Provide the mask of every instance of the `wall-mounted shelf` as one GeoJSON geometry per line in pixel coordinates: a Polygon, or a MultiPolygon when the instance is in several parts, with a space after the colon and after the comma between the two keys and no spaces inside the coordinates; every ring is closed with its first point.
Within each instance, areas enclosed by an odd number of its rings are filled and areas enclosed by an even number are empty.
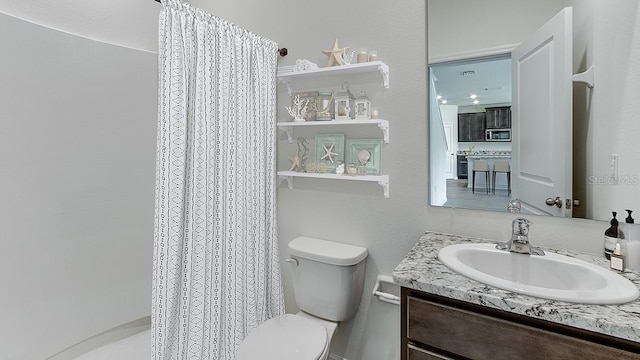
{"type": "Polygon", "coordinates": [[[351,181],[356,181],[375,182],[383,188],[385,198],[389,198],[389,175],[367,175],[355,176],[326,173],[310,173],[290,171],[278,171],[277,174],[280,179],[287,181],[289,189],[293,189],[293,177],[309,178],[328,179],[351,181]]]}
{"type": "MultiPolygon", "coordinates": [[[[325,67],[314,69],[299,71],[286,71],[284,67],[278,69],[277,76],[280,81],[286,84],[289,95],[292,95],[294,81],[304,79],[319,77],[325,77],[332,76],[343,77],[347,75],[379,71],[381,75],[384,88],[389,88],[389,69],[388,65],[381,61],[370,62],[353,64],[337,66],[325,67]]],[[[342,81],[337,82],[342,84],[342,81]]]]}
{"type": "Polygon", "coordinates": [[[305,126],[318,126],[341,125],[353,125],[374,124],[378,126],[383,133],[383,137],[384,143],[389,143],[389,121],[380,119],[364,119],[362,120],[358,119],[356,120],[342,120],[320,121],[296,122],[278,122],[277,126],[287,134],[289,143],[293,143],[293,131],[294,127],[305,126]]]}
{"type": "MultiPolygon", "coordinates": [[[[371,73],[373,77],[377,76],[376,72],[381,73],[383,88],[389,88],[389,66],[380,61],[369,62],[320,68],[301,71],[292,71],[292,67],[279,67],[277,77],[280,82],[286,84],[289,95],[293,93],[297,80],[297,86],[302,88],[309,84],[326,83],[335,85],[343,83],[350,75],[371,73]]],[[[310,173],[290,171],[279,171],[277,174],[281,182],[286,180],[289,188],[293,190],[293,181],[294,177],[354,181],[375,182],[383,188],[385,198],[389,198],[389,175],[370,175],[358,176],[340,175],[332,173],[310,173]]],[[[295,127],[303,126],[360,125],[375,124],[382,130],[384,143],[389,143],[389,121],[380,119],[353,120],[312,121],[306,122],[277,122],[278,128],[287,133],[289,143],[293,143],[293,132],[295,127]]]]}

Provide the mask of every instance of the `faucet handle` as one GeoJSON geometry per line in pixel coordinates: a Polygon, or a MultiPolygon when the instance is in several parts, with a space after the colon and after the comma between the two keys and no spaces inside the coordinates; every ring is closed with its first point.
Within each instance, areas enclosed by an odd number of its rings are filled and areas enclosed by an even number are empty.
{"type": "Polygon", "coordinates": [[[509,242],[496,244],[496,248],[500,250],[508,250],[508,251],[522,254],[537,255],[543,256],[545,254],[543,250],[530,245],[528,237],[529,228],[532,223],[531,221],[525,218],[517,218],[512,221],[512,227],[513,233],[509,242]]]}
{"type": "Polygon", "coordinates": [[[517,218],[512,221],[512,225],[513,235],[526,236],[528,236],[529,228],[529,227],[532,223],[531,221],[525,218],[517,218]]]}
{"type": "Polygon", "coordinates": [[[518,215],[521,211],[521,203],[520,199],[513,199],[515,200],[511,200],[508,204],[507,211],[510,213],[518,213],[518,215]]]}

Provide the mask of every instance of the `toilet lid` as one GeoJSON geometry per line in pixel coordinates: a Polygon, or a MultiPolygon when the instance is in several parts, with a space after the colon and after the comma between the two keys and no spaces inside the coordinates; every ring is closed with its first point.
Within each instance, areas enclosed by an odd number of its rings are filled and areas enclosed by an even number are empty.
{"type": "Polygon", "coordinates": [[[236,354],[236,360],[257,359],[300,360],[318,360],[326,348],[327,334],[325,327],[310,320],[291,314],[286,314],[267,321],[251,331],[240,346],[236,354]]]}

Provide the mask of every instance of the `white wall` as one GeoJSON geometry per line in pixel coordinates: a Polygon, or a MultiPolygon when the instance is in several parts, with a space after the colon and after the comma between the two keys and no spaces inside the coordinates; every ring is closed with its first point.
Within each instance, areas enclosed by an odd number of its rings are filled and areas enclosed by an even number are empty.
{"type": "MultiPolygon", "coordinates": [[[[384,116],[391,120],[391,142],[385,146],[383,170],[391,176],[390,199],[384,199],[378,186],[373,184],[358,185],[317,180],[297,181],[295,191],[282,186],[279,191],[279,226],[282,257],[286,256],[286,243],[296,236],[305,235],[347,242],[368,247],[370,254],[367,263],[366,285],[361,306],[355,319],[341,324],[331,351],[350,360],[363,359],[399,359],[399,307],[377,301],[370,294],[377,273],[389,274],[426,229],[503,240],[507,237],[513,215],[467,210],[427,207],[427,135],[426,28],[425,1],[379,2],[374,6],[367,0],[307,2],[301,12],[300,4],[287,1],[272,1],[242,0],[221,3],[202,0],[191,0],[194,4],[274,40],[290,50],[289,56],[281,60],[281,64],[290,65],[298,58],[306,58],[323,65],[326,58],[320,51],[331,47],[336,36],[342,46],[375,47],[391,69],[391,89],[369,94],[384,116]]],[[[605,222],[572,219],[536,218],[531,231],[531,240],[538,244],[600,253],[602,235],[607,226],[605,222]]],[[[107,37],[113,32],[112,26],[86,30],[85,24],[57,13],[55,3],[48,4],[51,26],[76,26],[81,31],[96,31],[107,37]]],[[[139,32],[156,31],[155,24],[141,22],[118,30],[133,37],[139,32]]],[[[295,311],[289,271],[284,271],[288,311],[295,311]]],[[[96,1],[90,3],[76,0],[76,5],[97,16],[102,9],[96,1]]],[[[111,5],[135,17],[145,18],[148,12],[122,5],[111,5]]],[[[290,149],[285,144],[278,154],[280,168],[287,168],[290,149]]],[[[287,115],[282,109],[289,98],[279,90],[280,114],[283,118],[287,115]]],[[[5,0],[0,8],[20,8],[22,3],[5,0]]],[[[156,44],[155,39],[140,44],[140,48],[152,48],[156,44]]],[[[31,1],[24,8],[46,6],[31,1]]],[[[20,315],[29,317],[30,311],[20,310],[20,315]]],[[[153,156],[149,155],[147,161],[153,166],[153,156]]],[[[484,48],[492,44],[480,44],[478,48],[484,48]]],[[[25,282],[36,274],[23,277],[25,282]]],[[[279,144],[287,143],[280,138],[279,144]]]]}
{"type": "Polygon", "coordinates": [[[568,0],[492,0],[486,1],[464,0],[427,0],[429,11],[428,23],[430,29],[439,29],[428,34],[429,50],[429,58],[438,58],[445,55],[464,53],[474,50],[486,49],[521,43],[524,38],[538,28],[565,6],[568,0]]]}
{"type": "Polygon", "coordinates": [[[43,359],[93,335],[150,314],[150,305],[155,165],[156,85],[156,54],[112,45],[53,30],[0,13],[0,150],[0,239],[2,246],[0,253],[0,359],[43,359]]]}
{"type": "Polygon", "coordinates": [[[0,12],[22,19],[55,29],[113,44],[137,49],[157,52],[157,20],[161,5],[153,0],[58,0],[54,1],[32,0],[0,0],[0,12]]]}
{"type": "Polygon", "coordinates": [[[587,217],[604,220],[610,218],[612,209],[622,214],[627,207],[636,210],[640,205],[640,155],[637,146],[640,130],[638,93],[640,94],[640,7],[637,1],[612,0],[608,1],[589,0],[585,1],[574,1],[574,32],[576,36],[574,51],[574,68],[576,72],[585,70],[593,64],[596,70],[596,84],[593,90],[586,90],[583,85],[574,85],[574,112],[581,116],[574,116],[574,160],[584,165],[574,175],[574,184],[583,192],[578,194],[586,204],[585,211],[587,217]],[[619,166],[620,184],[610,183],[611,178],[610,171],[611,157],[614,153],[619,154],[619,166]]]}

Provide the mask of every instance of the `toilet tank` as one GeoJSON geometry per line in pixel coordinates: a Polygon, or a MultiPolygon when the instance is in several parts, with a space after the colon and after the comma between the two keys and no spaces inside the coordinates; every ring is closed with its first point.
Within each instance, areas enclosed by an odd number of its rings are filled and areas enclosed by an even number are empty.
{"type": "Polygon", "coordinates": [[[333,321],[343,321],[352,317],[359,306],[363,288],[365,271],[365,260],[367,256],[367,249],[362,247],[330,241],[306,237],[297,237],[289,243],[289,255],[294,260],[292,269],[293,285],[296,302],[302,311],[318,317],[333,321]]]}

